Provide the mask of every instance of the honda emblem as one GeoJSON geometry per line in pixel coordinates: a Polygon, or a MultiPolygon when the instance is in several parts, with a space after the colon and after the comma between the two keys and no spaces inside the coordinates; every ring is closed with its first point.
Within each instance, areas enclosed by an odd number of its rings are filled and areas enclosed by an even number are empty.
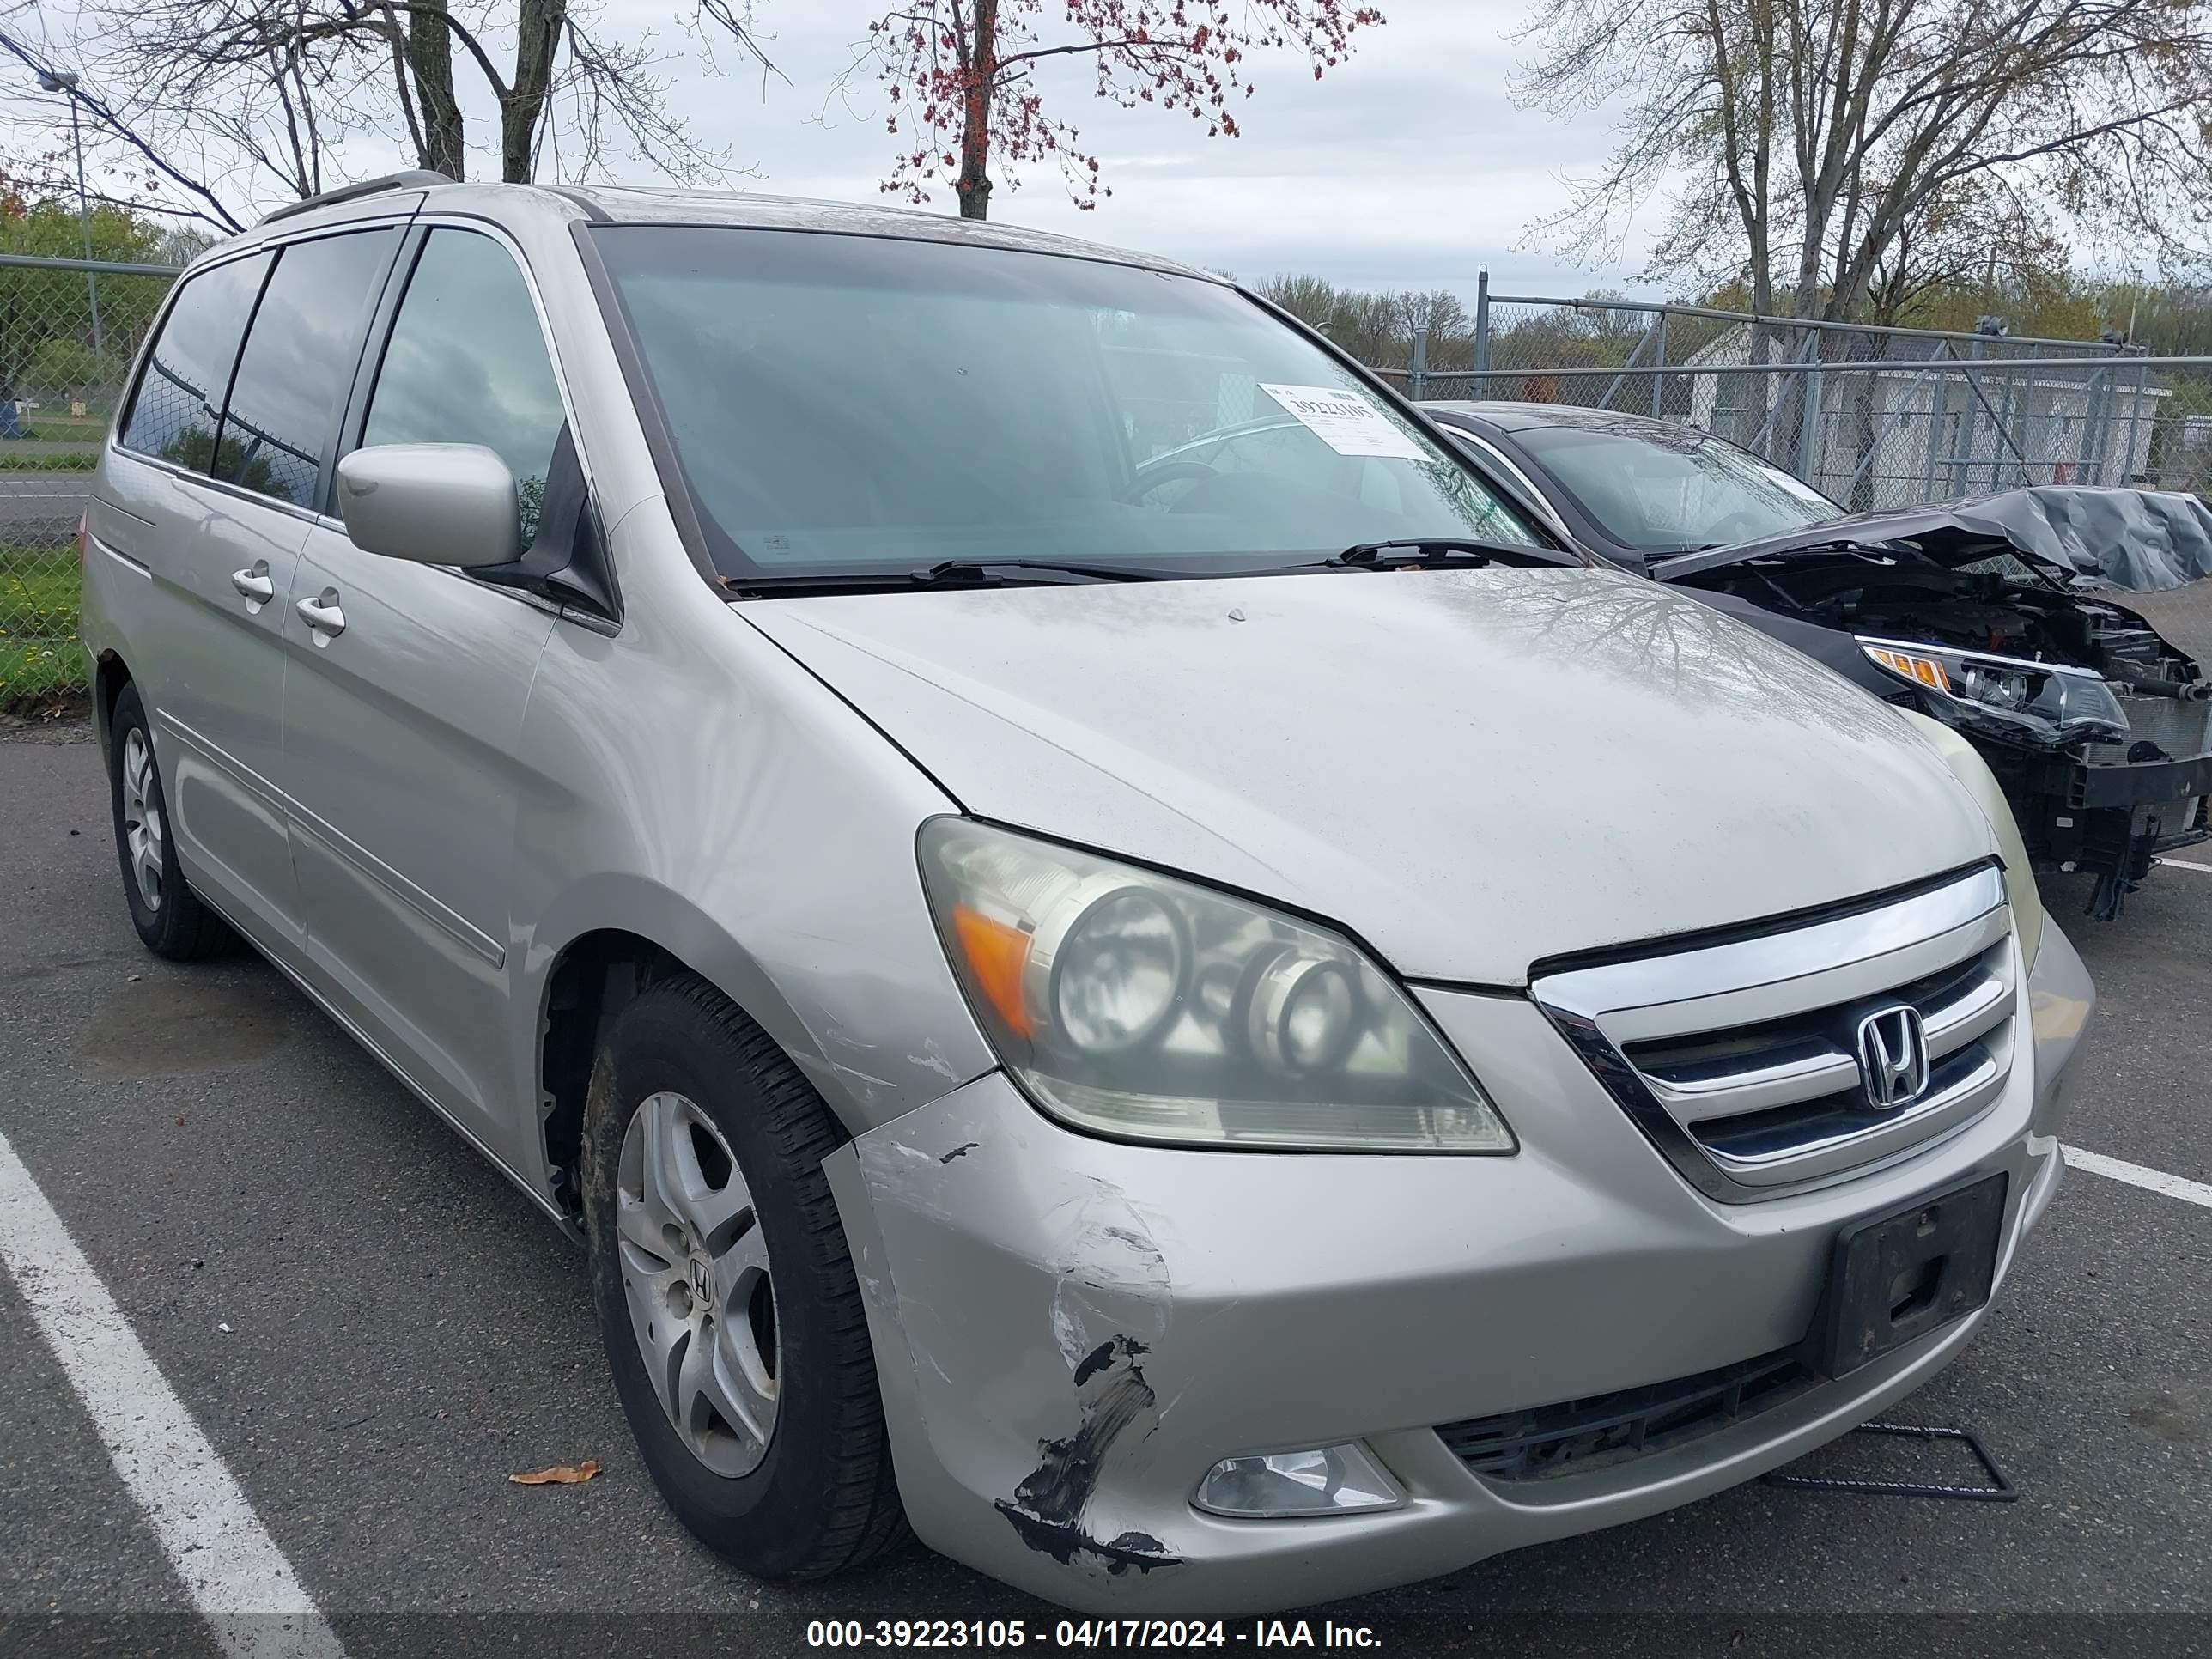
{"type": "Polygon", "coordinates": [[[1928,1087],[1929,1060],[1923,1022],[1917,1008],[1905,1004],[1881,1010],[1862,1019],[1857,1030],[1857,1055],[1866,1099],[1872,1109],[1887,1111],[1900,1109],[1917,1100],[1928,1087]]]}

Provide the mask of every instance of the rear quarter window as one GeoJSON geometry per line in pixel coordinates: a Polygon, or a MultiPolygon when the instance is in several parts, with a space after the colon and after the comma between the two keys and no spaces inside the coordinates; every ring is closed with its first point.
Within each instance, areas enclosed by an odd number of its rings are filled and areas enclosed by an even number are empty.
{"type": "Polygon", "coordinates": [[[197,471],[208,472],[214,459],[219,422],[243,335],[272,258],[265,252],[228,262],[185,277],[148,355],[118,440],[122,447],[197,471]]]}

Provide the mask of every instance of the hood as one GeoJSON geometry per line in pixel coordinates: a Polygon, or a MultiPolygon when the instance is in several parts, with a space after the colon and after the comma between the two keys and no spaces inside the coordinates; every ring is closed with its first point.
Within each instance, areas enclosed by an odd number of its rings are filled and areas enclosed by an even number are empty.
{"type": "Polygon", "coordinates": [[[2094,577],[2118,588],[2146,592],[2173,588],[2212,574],[2212,511],[2193,495],[2129,489],[2050,486],[2018,489],[1972,500],[1840,518],[1743,544],[1656,561],[1648,574],[1663,582],[1746,562],[1907,542],[1941,563],[1954,567],[2002,551],[2020,551],[2068,574],[2094,577]]]}
{"type": "Polygon", "coordinates": [[[1895,712],[1785,647],[1683,593],[1615,573],[1480,568],[832,596],[747,602],[738,611],[849,701],[972,814],[1193,875],[1329,919],[1362,936],[1407,976],[1500,986],[1525,984],[1532,961],[1571,951],[1779,915],[1914,881],[1992,853],[1990,826],[1938,757],[1895,712]]]}

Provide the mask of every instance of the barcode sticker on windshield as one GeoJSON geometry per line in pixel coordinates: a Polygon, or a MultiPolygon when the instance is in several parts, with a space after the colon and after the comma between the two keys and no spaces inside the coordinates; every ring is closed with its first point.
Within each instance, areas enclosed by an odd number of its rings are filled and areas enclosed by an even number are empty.
{"type": "Polygon", "coordinates": [[[1261,389],[1340,454],[1425,460],[1430,457],[1376,406],[1356,391],[1317,386],[1261,383],[1261,389]]]}

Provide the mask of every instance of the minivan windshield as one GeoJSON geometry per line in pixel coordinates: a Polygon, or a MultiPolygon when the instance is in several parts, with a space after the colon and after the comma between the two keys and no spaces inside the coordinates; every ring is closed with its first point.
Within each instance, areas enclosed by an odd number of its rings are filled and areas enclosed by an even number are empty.
{"type": "Polygon", "coordinates": [[[598,227],[593,234],[662,411],[714,564],[726,577],[799,580],[999,561],[1060,562],[1161,574],[1212,574],[1314,562],[1357,544],[1458,537],[1543,552],[1547,544],[1460,462],[1316,344],[1230,287],[1199,278],[1068,255],[870,236],[732,228],[598,227]]]}
{"type": "Polygon", "coordinates": [[[1572,427],[1542,427],[1516,431],[1512,436],[1613,542],[1642,553],[1682,552],[1756,539],[1843,517],[1843,509],[1791,475],[1746,451],[1692,428],[1653,426],[1626,432],[1572,427]]]}

